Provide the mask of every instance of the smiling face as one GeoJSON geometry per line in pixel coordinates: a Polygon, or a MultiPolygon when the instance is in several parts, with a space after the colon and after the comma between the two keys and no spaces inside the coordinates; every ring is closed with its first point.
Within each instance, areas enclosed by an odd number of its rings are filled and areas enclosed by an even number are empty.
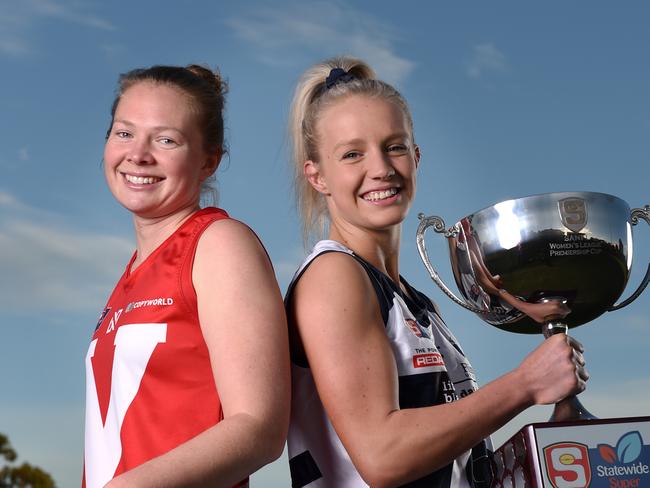
{"type": "Polygon", "coordinates": [[[414,145],[411,131],[402,111],[395,103],[379,98],[372,98],[360,95],[352,95],[323,110],[316,125],[318,162],[307,161],[304,168],[306,176],[314,188],[325,196],[332,227],[353,227],[372,231],[388,229],[400,224],[406,216],[415,194],[416,166],[419,159],[419,149],[414,145]]]}
{"type": "Polygon", "coordinates": [[[140,82],[128,88],[121,96],[106,143],[104,153],[104,165],[106,180],[111,191],[120,204],[137,216],[147,218],[160,218],[180,211],[198,208],[201,184],[216,168],[218,157],[206,154],[196,112],[192,108],[192,99],[179,89],[169,85],[146,82],[140,82]]]}

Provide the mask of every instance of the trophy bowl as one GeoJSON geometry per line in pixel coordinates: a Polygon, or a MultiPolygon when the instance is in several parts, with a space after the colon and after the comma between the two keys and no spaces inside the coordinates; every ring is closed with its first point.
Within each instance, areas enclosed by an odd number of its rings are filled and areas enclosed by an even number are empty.
{"type": "Polygon", "coordinates": [[[641,284],[628,300],[615,305],[626,287],[631,272],[633,253],[633,227],[641,218],[650,224],[650,206],[632,210],[624,200],[608,194],[589,192],[562,192],[541,194],[503,201],[467,216],[447,230],[441,217],[421,215],[416,238],[420,254],[432,278],[449,297],[460,305],[476,313],[488,323],[503,330],[520,333],[541,333],[541,324],[558,319],[569,329],[590,322],[606,311],[621,308],[639,296],[650,280],[650,266],[641,284]],[[463,299],[454,295],[442,281],[429,261],[423,236],[429,226],[448,239],[452,272],[463,299]],[[570,313],[559,316],[543,315],[549,310],[538,306],[554,301],[566,304],[570,313]]]}

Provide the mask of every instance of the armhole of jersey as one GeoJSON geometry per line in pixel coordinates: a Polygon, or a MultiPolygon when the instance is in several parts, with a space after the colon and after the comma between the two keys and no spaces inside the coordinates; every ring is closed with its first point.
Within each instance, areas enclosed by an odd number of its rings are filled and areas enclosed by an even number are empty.
{"type": "Polygon", "coordinates": [[[270,255],[269,255],[267,250],[262,241],[255,231],[249,226],[245,223],[231,217],[228,217],[229,219],[237,222],[247,227],[256,239],[260,245],[266,256],[269,263],[274,274],[275,276],[275,270],[270,255]]]}
{"type": "Polygon", "coordinates": [[[393,302],[392,300],[392,296],[387,295],[385,289],[382,285],[376,273],[365,260],[353,254],[352,256],[362,265],[370,279],[373,286],[380,310],[384,326],[388,323],[389,312],[393,302]]]}
{"type": "Polygon", "coordinates": [[[418,294],[428,306],[432,312],[439,316],[441,315],[439,309],[433,301],[425,294],[416,290],[415,290],[418,294]]]}
{"type": "MultiPolygon", "coordinates": [[[[304,273],[317,258],[328,253],[337,252],[348,255],[360,264],[366,272],[372,284],[380,310],[384,326],[387,324],[391,302],[389,302],[381,284],[371,269],[364,260],[352,253],[348,253],[340,250],[329,249],[320,253],[309,261],[292,280],[287,290],[284,301],[287,312],[290,306],[294,288],[304,273]]],[[[307,359],[304,355],[299,358],[292,357],[291,361],[299,367],[310,368],[307,359]]],[[[293,324],[289,322],[289,327],[294,328],[293,324]]],[[[290,318],[288,312],[286,317],[290,318]]]]}
{"type": "Polygon", "coordinates": [[[214,217],[204,224],[197,227],[189,238],[189,243],[184,251],[179,278],[179,286],[183,303],[187,311],[198,321],[198,304],[196,291],[193,284],[192,271],[199,240],[205,230],[215,222],[230,218],[227,214],[219,212],[219,213],[214,212],[214,217]]]}
{"type": "Polygon", "coordinates": [[[401,281],[407,288],[410,294],[417,296],[417,299],[423,303],[429,312],[430,312],[437,316],[440,320],[444,322],[442,316],[438,307],[427,295],[421,292],[413,287],[402,277],[400,277],[401,281]]]}

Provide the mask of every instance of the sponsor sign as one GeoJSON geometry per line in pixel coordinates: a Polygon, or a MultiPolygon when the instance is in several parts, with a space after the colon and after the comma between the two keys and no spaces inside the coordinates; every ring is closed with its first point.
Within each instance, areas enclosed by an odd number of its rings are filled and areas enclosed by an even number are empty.
{"type": "Polygon", "coordinates": [[[627,488],[650,487],[650,444],[650,420],[643,422],[616,423],[593,425],[587,424],[580,426],[535,429],[538,440],[538,452],[542,466],[544,485],[556,488],[627,488]],[[566,440],[557,439],[561,436],[566,440]]]}
{"type": "Polygon", "coordinates": [[[444,362],[441,353],[425,353],[423,354],[417,354],[413,356],[413,368],[429,367],[440,366],[444,366],[444,362]]]}
{"type": "Polygon", "coordinates": [[[127,306],[125,312],[129,312],[135,309],[143,307],[158,306],[171,306],[174,302],[172,297],[164,298],[160,298],[148,299],[134,302],[130,302],[127,306]]]}

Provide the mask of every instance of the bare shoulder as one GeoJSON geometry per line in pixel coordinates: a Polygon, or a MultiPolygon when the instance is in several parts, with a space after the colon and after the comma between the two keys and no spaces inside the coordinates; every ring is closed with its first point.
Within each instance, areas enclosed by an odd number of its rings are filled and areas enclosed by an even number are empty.
{"type": "Polygon", "coordinates": [[[306,270],[297,285],[296,290],[300,290],[304,293],[321,292],[326,288],[331,289],[332,292],[341,291],[346,295],[354,291],[364,292],[371,285],[369,277],[360,263],[351,255],[341,252],[327,252],[315,258],[306,270]]]}
{"type": "Polygon", "coordinates": [[[212,254],[226,254],[233,257],[249,254],[260,254],[265,255],[264,249],[256,234],[246,225],[236,220],[230,219],[223,219],[214,222],[205,230],[199,241],[197,252],[212,254]]]}
{"type": "Polygon", "coordinates": [[[360,263],[350,255],[340,252],[330,252],[321,255],[312,262],[298,282],[294,291],[292,303],[292,308],[300,329],[313,324],[317,327],[325,322],[332,324],[327,328],[348,327],[350,323],[362,325],[372,323],[379,313],[379,309],[372,284],[367,273],[360,263]]]}
{"type": "Polygon", "coordinates": [[[230,289],[236,289],[238,285],[252,289],[278,288],[271,262],[262,244],[254,232],[246,225],[238,221],[225,219],[213,223],[205,230],[198,243],[192,272],[194,284],[199,293],[204,286],[208,290],[222,285],[230,289]]]}

